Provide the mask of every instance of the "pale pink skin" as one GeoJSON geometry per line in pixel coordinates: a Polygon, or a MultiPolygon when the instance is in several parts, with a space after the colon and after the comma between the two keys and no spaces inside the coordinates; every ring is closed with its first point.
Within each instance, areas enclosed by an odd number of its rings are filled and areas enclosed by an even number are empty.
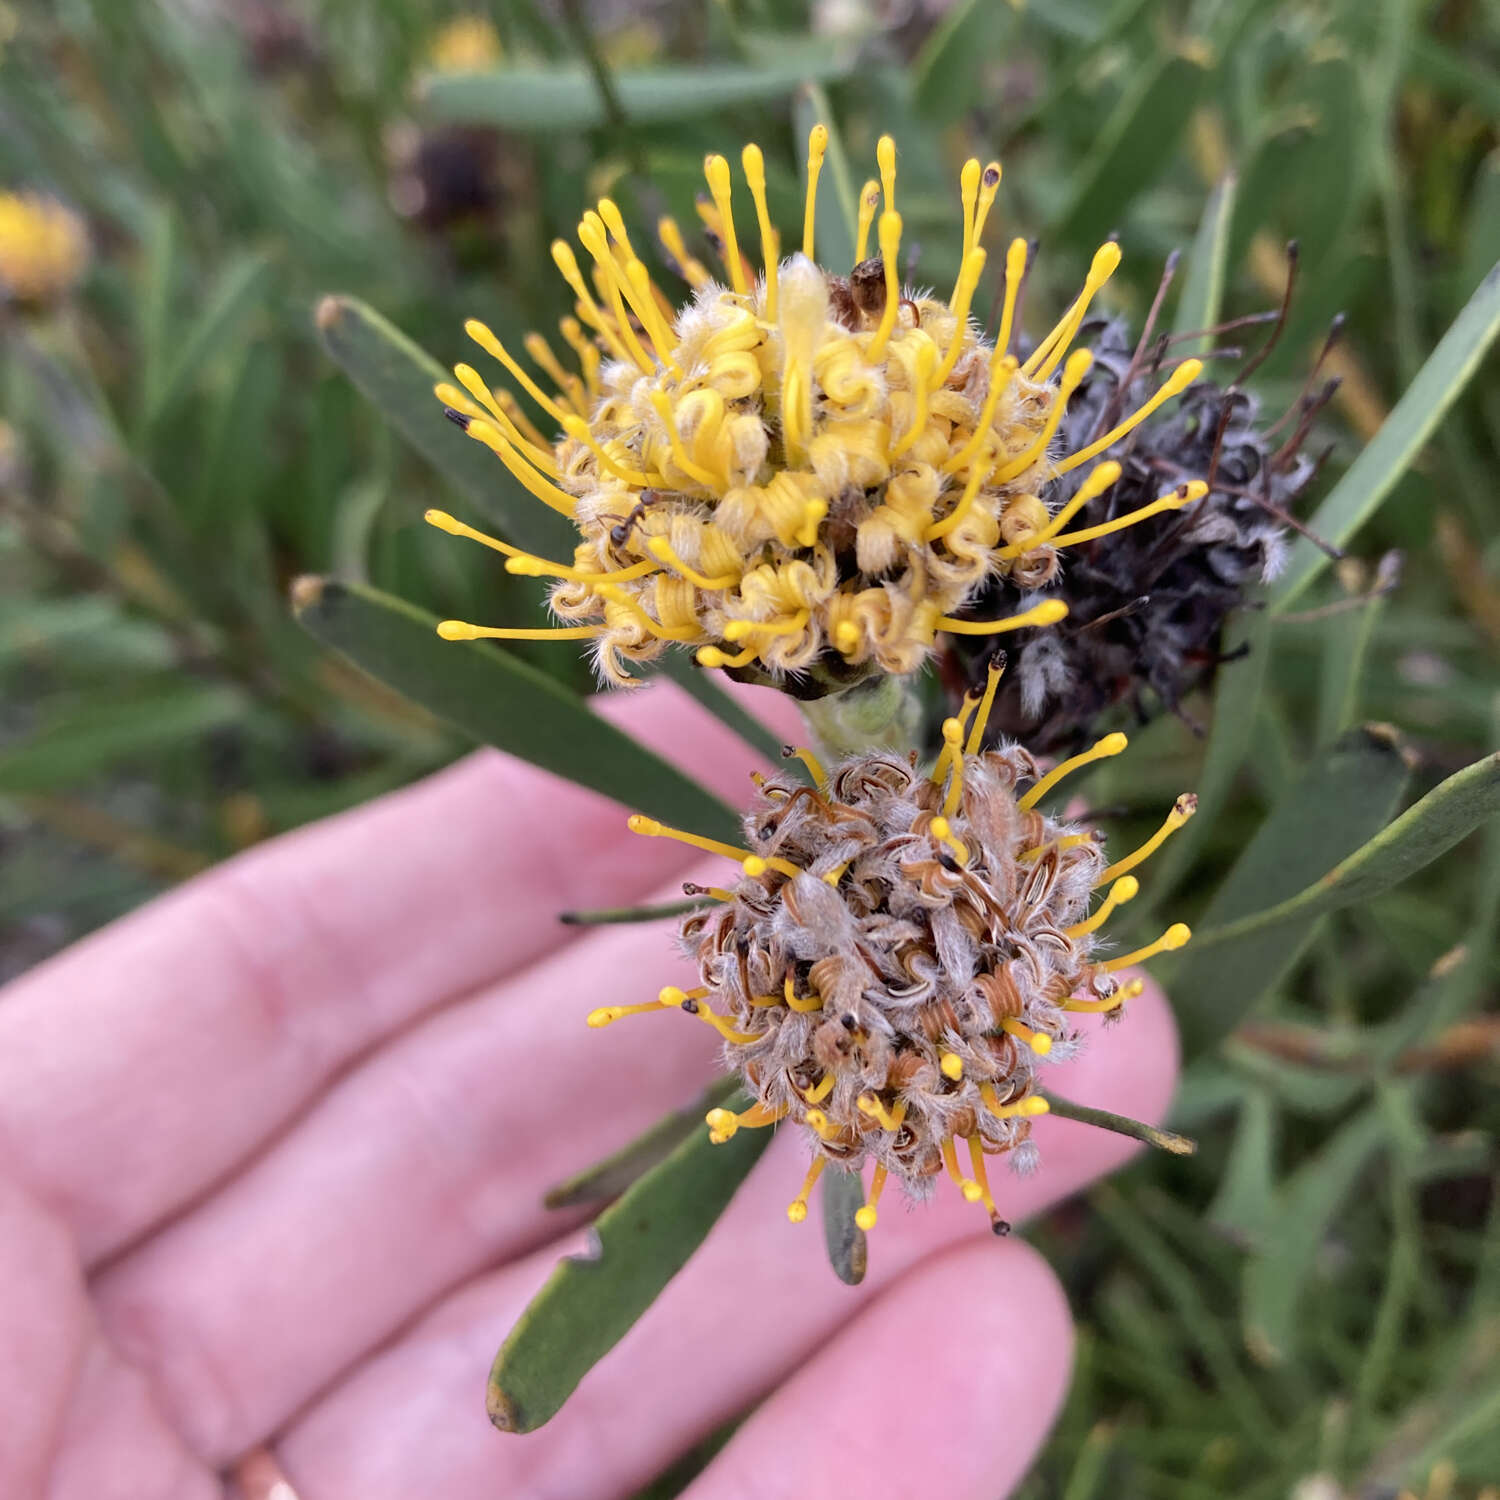
{"type": "MultiPolygon", "coordinates": [[[[803,1500],[811,1492],[996,1498],[1024,1474],[1066,1391],[1073,1335],[1064,1294],[1046,1264],[1022,1242],[994,1240],[984,1214],[949,1190],[916,1212],[887,1194],[861,1288],[840,1286],[827,1267],[816,1213],[801,1227],[786,1221],[807,1157],[796,1133],[782,1131],[700,1253],[548,1427],[523,1438],[496,1433],[483,1412],[484,1377],[495,1348],[582,1222],[541,1208],[542,1191],[689,1100],[715,1072],[716,1037],[678,1013],[629,1018],[601,1033],[583,1025],[594,1006],[639,1001],[684,977],[663,924],[583,930],[558,925],[559,909],[673,897],[684,877],[710,881],[724,868],[666,840],[630,836],[620,807],[488,751],[410,789],[246,853],[90,939],[9,987],[0,1001],[0,1492],[10,1500],[196,1500],[225,1493],[224,1470],[266,1444],[303,1500],[601,1500],[630,1494],[708,1430],[755,1401],[761,1405],[688,1492],[692,1500],[803,1500]]],[[[1176,1036],[1161,994],[1149,986],[1105,1042],[1051,1075],[1057,1092],[1153,1121],[1164,1115],[1176,1075],[1176,1036]]],[[[742,746],[672,687],[609,698],[603,711],[739,803],[752,761],[742,746]]],[[[1002,1213],[1022,1221],[1124,1162],[1128,1140],[1049,1118],[1035,1127],[1044,1167],[1028,1180],[993,1173],[1002,1213]]],[[[786,702],[760,692],[751,701],[790,738],[796,723],[786,702]]]]}

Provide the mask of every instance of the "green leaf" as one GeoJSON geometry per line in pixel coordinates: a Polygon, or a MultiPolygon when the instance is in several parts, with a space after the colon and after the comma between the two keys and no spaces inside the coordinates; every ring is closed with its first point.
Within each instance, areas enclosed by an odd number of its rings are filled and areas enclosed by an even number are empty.
{"type": "Polygon", "coordinates": [[[952,7],[928,38],[912,67],[913,104],[916,110],[937,125],[950,123],[982,101],[987,72],[996,67],[1017,24],[1017,10],[1011,5],[991,0],[964,0],[952,7]]]}
{"type": "Polygon", "coordinates": [[[855,1222],[855,1215],[864,1202],[864,1182],[859,1172],[830,1169],[822,1173],[820,1191],[825,1244],[831,1265],[837,1278],[847,1285],[858,1285],[863,1281],[868,1267],[868,1245],[865,1233],[855,1222]]]}
{"type": "MultiPolygon", "coordinates": [[[[1478,368],[1489,347],[1500,332],[1500,267],[1498,263],[1486,276],[1377,433],[1308,521],[1309,528],[1336,547],[1343,547],[1376,510],[1406,472],[1478,368]]],[[[1273,608],[1284,611],[1321,573],[1331,559],[1303,537],[1296,542],[1287,568],[1273,592],[1273,608]]]]}
{"type": "Polygon", "coordinates": [[[1178,143],[1211,74],[1199,56],[1172,54],[1142,73],[1136,85],[1121,101],[1100,132],[1098,143],[1075,177],[1056,226],[1058,237],[1077,243],[1094,243],[1117,227],[1129,204],[1151,185],[1177,153],[1178,143]]]}
{"type": "MultiPolygon", "coordinates": [[[[421,83],[421,97],[431,117],[441,123],[487,126],[522,135],[593,129],[608,122],[592,73],[580,63],[507,68],[485,73],[448,73],[431,75],[421,83]]],[[[695,118],[754,102],[787,96],[805,81],[842,77],[852,68],[853,52],[835,55],[816,49],[766,65],[682,65],[614,72],[612,78],[623,111],[634,126],[695,118]]]]}
{"type": "MultiPolygon", "coordinates": [[[[772,1138],[771,1129],[745,1129],[720,1146],[711,1143],[706,1130],[697,1131],[660,1164],[637,1181],[593,1224],[590,1252],[563,1258],[501,1346],[490,1374],[486,1405],[492,1422],[505,1432],[532,1432],[553,1417],[589,1370],[619,1342],[679,1271],[708,1234],[772,1138]]],[[[741,1094],[724,1107],[745,1108],[750,1100],[741,1094]]]]}
{"type": "Polygon", "coordinates": [[[354,298],[334,295],[323,298],[316,311],[317,329],[325,348],[365,395],[427,460],[461,493],[520,546],[544,556],[570,558],[577,543],[577,534],[567,519],[525,493],[488,449],[459,432],[445,417],[432,389],[436,383],[450,379],[450,373],[373,309],[354,298]]]}
{"type": "Polygon", "coordinates": [[[188,740],[241,718],[248,708],[242,694],[227,685],[186,680],[164,686],[148,687],[106,702],[96,693],[72,710],[55,718],[30,737],[0,752],[0,793],[38,792],[71,787],[123,760],[162,754],[188,740]]]}
{"type": "Polygon", "coordinates": [[[1419,871],[1479,827],[1486,819],[1500,815],[1500,752],[1485,757],[1445,780],[1359,849],[1295,895],[1268,908],[1200,933],[1194,940],[1199,953],[1252,939],[1285,941],[1284,929],[1302,927],[1335,910],[1370,902],[1419,871]]]}
{"type": "Polygon", "coordinates": [[[718,674],[699,666],[688,653],[672,651],[661,662],[659,671],[676,683],[752,748],[776,765],[780,761],[783,742],[721,686],[716,679],[718,674]]]}
{"type": "Polygon", "coordinates": [[[293,586],[293,605],[299,622],[320,640],[343,653],[364,670],[468,735],[658,819],[698,833],[731,840],[741,835],[734,811],[691,778],[588,709],[585,700],[512,654],[483,642],[445,642],[435,632],[436,619],[396,598],[367,587],[308,577],[293,586]]]}
{"type": "Polygon", "coordinates": [[[1276,1101],[1267,1089],[1247,1089],[1218,1192],[1207,1214],[1210,1221],[1249,1243],[1259,1243],[1274,1212],[1276,1181],[1274,1152],[1275,1144],[1276,1101]]]}
{"type": "Polygon", "coordinates": [[[1349,734],[1318,759],[1274,807],[1215,894],[1183,959],[1172,971],[1168,987],[1176,1005],[1187,1051],[1192,1054],[1219,1043],[1293,964],[1315,926],[1315,916],[1269,932],[1251,932],[1236,941],[1225,942],[1221,933],[1231,923],[1270,909],[1314,881],[1384,827],[1399,802],[1410,772],[1401,748],[1391,731],[1366,726],[1349,734]]]}
{"type": "Polygon", "coordinates": [[[1354,606],[1319,622],[1323,638],[1318,714],[1317,743],[1327,745],[1356,721],[1359,711],[1360,687],[1373,634],[1386,601],[1400,580],[1401,554],[1390,553],[1382,559],[1373,582],[1364,598],[1342,601],[1354,606]]]}
{"type": "MultiPolygon", "coordinates": [[[[1178,304],[1174,332],[1180,334],[1214,326],[1220,319],[1225,285],[1230,233],[1238,178],[1232,173],[1222,178],[1209,195],[1188,260],[1186,276],[1178,304]]],[[[1182,356],[1206,354],[1214,342],[1210,336],[1193,342],[1185,342],[1177,346],[1176,353],[1182,356]]]]}
{"type": "Polygon", "coordinates": [[[667,1158],[683,1141],[704,1129],[704,1117],[709,1110],[724,1105],[734,1094],[739,1084],[737,1074],[718,1080],[687,1108],[669,1113],[621,1149],[547,1191],[542,1202],[548,1209],[600,1204],[618,1197],[645,1173],[667,1158]]]}
{"type": "Polygon", "coordinates": [[[1348,1121],[1322,1150],[1283,1183],[1277,1210],[1263,1239],[1264,1248],[1247,1263],[1243,1286],[1245,1340],[1252,1354],[1267,1365],[1285,1360],[1296,1349],[1298,1326],[1297,1311],[1328,1229],[1367,1163],[1386,1140],[1386,1124],[1380,1111],[1372,1105],[1348,1121]]]}

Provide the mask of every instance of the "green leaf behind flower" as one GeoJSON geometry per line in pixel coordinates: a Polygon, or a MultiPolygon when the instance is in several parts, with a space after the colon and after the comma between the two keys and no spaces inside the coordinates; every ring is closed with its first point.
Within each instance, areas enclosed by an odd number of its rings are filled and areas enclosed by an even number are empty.
{"type": "MultiPolygon", "coordinates": [[[[705,1130],[699,1129],[658,1166],[635,1182],[592,1226],[592,1254],[564,1257],[503,1343],[491,1371],[486,1402],[491,1420],[504,1431],[522,1433],[535,1430],[553,1417],[590,1369],[619,1342],[699,1247],[771,1140],[770,1129],[741,1130],[722,1145],[712,1145],[705,1130]]],[[[748,1106],[749,1099],[741,1094],[724,1107],[735,1110],[748,1106]]]]}
{"type": "MultiPolygon", "coordinates": [[[[1223,177],[1210,193],[1190,252],[1173,331],[1182,334],[1214,326],[1220,318],[1225,286],[1231,229],[1238,179],[1231,173],[1223,177]]],[[[1207,337],[1178,345],[1176,352],[1182,356],[1202,356],[1212,347],[1214,339],[1207,337]]]]}
{"type": "Polygon", "coordinates": [[[299,622],[372,675],[468,735],[665,822],[722,839],[737,839],[740,831],[736,813],[703,786],[588,709],[584,699],[508,652],[483,642],[445,642],[435,632],[435,618],[373,588],[308,577],[294,586],[293,605],[299,622]]]}

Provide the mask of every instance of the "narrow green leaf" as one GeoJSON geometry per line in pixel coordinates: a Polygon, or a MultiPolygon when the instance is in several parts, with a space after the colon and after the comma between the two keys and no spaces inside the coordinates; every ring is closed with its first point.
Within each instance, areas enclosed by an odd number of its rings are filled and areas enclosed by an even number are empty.
{"type": "MultiPolygon", "coordinates": [[[[1498,263],[1486,276],[1377,433],[1308,521],[1310,529],[1338,548],[1344,546],[1390,494],[1470,380],[1500,330],[1500,267],[1498,263]]],[[[1331,559],[1303,537],[1296,542],[1287,568],[1273,592],[1273,608],[1284,611],[1321,573],[1331,559]]]]}
{"type": "Polygon", "coordinates": [[[1277,1211],[1264,1238],[1263,1248],[1247,1262],[1243,1287],[1245,1338],[1251,1353],[1264,1364],[1280,1363],[1294,1352],[1297,1342],[1297,1310],[1315,1266],[1317,1253],[1346,1196],[1386,1137],[1386,1122],[1377,1107],[1369,1106],[1344,1125],[1326,1146],[1284,1182],[1277,1211]]]}
{"type": "Polygon", "coordinates": [[[1392,552],[1382,559],[1374,582],[1362,600],[1352,599],[1347,602],[1354,606],[1318,623],[1322,638],[1320,690],[1318,700],[1317,744],[1329,745],[1358,719],[1361,682],[1371,640],[1386,601],[1400,579],[1401,554],[1392,552]]]}
{"type": "Polygon", "coordinates": [[[1094,243],[1115,228],[1130,203],[1151,185],[1177,154],[1180,140],[1211,73],[1197,55],[1172,54],[1144,71],[1101,129],[1098,143],[1075,177],[1056,227],[1058,236],[1074,243],[1094,243]]]}
{"type": "Polygon", "coordinates": [[[679,901],[612,908],[572,910],[559,913],[559,919],[564,925],[583,926],[642,923],[681,916],[710,904],[710,900],[698,897],[690,897],[679,901]]]}
{"type": "Polygon", "coordinates": [[[1358,850],[1294,896],[1264,910],[1201,933],[1194,941],[1200,952],[1268,935],[1279,937],[1282,929],[1309,923],[1335,910],[1370,902],[1429,864],[1491,817],[1500,816],[1500,754],[1491,754],[1448,778],[1358,850]]]}
{"type": "MultiPolygon", "coordinates": [[[[589,1370],[628,1332],[701,1244],[769,1143],[771,1129],[741,1130],[720,1146],[711,1144],[706,1130],[696,1131],[662,1163],[638,1180],[594,1223],[589,1253],[563,1258],[501,1346],[490,1374],[486,1405],[492,1422],[503,1431],[523,1433],[537,1429],[553,1417],[589,1370]]],[[[741,1094],[724,1107],[746,1108],[750,1101],[741,1094]]]]}
{"type": "MultiPolygon", "coordinates": [[[[1220,319],[1225,285],[1230,236],[1237,185],[1237,177],[1232,172],[1220,180],[1209,195],[1189,257],[1173,331],[1180,334],[1214,326],[1220,319]]],[[[1212,338],[1206,338],[1177,346],[1176,353],[1182,356],[1206,354],[1214,342],[1212,338]]]]}
{"type": "Polygon", "coordinates": [[[1400,746],[1391,731],[1366,727],[1345,736],[1288,790],[1257,831],[1213,898],[1182,961],[1172,969],[1169,983],[1190,1055],[1216,1044],[1243,1019],[1257,1000],[1291,967],[1313,930],[1315,917],[1269,932],[1253,932],[1230,944],[1212,937],[1231,923],[1269,909],[1317,879],[1380,830],[1392,815],[1408,780],[1409,769],[1400,746]]]}
{"type": "Polygon", "coordinates": [[[991,0],[963,0],[951,8],[928,38],[912,67],[913,104],[916,110],[937,125],[950,123],[981,102],[987,74],[1001,58],[1018,19],[1016,7],[991,0]]]}
{"type": "Polygon", "coordinates": [[[825,1245],[834,1273],[842,1283],[853,1286],[863,1282],[868,1266],[868,1242],[864,1232],[855,1221],[855,1215],[864,1202],[864,1185],[859,1172],[833,1169],[822,1173],[820,1191],[825,1245]]]}
{"type": "Polygon", "coordinates": [[[39,792],[72,787],[118,762],[135,757],[158,755],[190,738],[231,723],[247,712],[243,695],[227,685],[188,680],[157,687],[147,687],[109,702],[94,694],[74,710],[58,716],[28,738],[0,752],[0,793],[39,792]]]}
{"type": "Polygon", "coordinates": [[[721,686],[717,680],[718,674],[701,667],[685,652],[672,651],[662,660],[659,670],[676,683],[752,748],[776,765],[780,759],[783,742],[721,686]]]}
{"type": "Polygon", "coordinates": [[[520,546],[546,557],[569,558],[578,540],[568,520],[527,494],[483,445],[465,436],[447,420],[432,390],[436,383],[450,379],[450,373],[373,309],[353,297],[327,296],[317,305],[316,324],[324,347],[380,412],[461,493],[520,546]]]}
{"type": "Polygon", "coordinates": [[[1274,1154],[1275,1143],[1276,1101],[1268,1090],[1253,1087],[1246,1092],[1219,1190],[1208,1213],[1208,1220],[1248,1243],[1259,1243],[1274,1213],[1276,1178],[1274,1154]]]}
{"type": "MultiPolygon", "coordinates": [[[[507,68],[485,73],[450,73],[430,75],[421,85],[421,97],[430,116],[441,123],[487,126],[526,135],[591,129],[606,124],[605,110],[592,74],[580,63],[507,68]]],[[[640,125],[693,118],[788,95],[807,79],[830,79],[844,76],[853,65],[853,53],[832,54],[817,48],[765,65],[683,65],[615,72],[612,78],[622,109],[632,124],[640,125]]]]}
{"type": "MultiPolygon", "coordinates": [[[[816,240],[815,255],[819,264],[832,267],[852,267],[856,241],[857,221],[857,187],[853,180],[843,142],[825,91],[814,83],[799,89],[794,106],[794,125],[799,151],[799,177],[805,197],[807,176],[806,145],[813,124],[822,123],[829,131],[829,140],[817,190],[815,221],[816,240]]],[[[801,245],[800,234],[788,247],[801,245]]]]}
{"type": "Polygon", "coordinates": [[[671,1112],[618,1151],[560,1183],[545,1194],[543,1204],[550,1209],[605,1203],[615,1198],[672,1153],[684,1140],[705,1129],[704,1120],[707,1111],[722,1106],[734,1095],[739,1083],[737,1074],[718,1080],[687,1108],[671,1112]]]}
{"type": "Polygon", "coordinates": [[[589,710],[583,698],[507,652],[483,642],[449,642],[437,636],[433,617],[397,599],[367,587],[308,577],[294,585],[293,606],[300,624],[371,674],[468,735],[666,822],[721,839],[737,839],[740,825],[732,809],[692,779],[589,710]]]}

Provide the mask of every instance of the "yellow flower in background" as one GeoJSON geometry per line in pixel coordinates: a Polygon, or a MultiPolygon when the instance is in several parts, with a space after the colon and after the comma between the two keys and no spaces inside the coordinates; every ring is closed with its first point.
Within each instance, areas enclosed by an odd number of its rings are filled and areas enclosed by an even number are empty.
{"type": "Polygon", "coordinates": [[[441,72],[467,72],[482,71],[498,64],[503,59],[503,47],[496,29],[486,17],[475,15],[466,15],[454,18],[439,28],[432,38],[428,50],[428,61],[431,67],[441,72]]]}
{"type": "Polygon", "coordinates": [[[811,132],[801,245],[788,256],[768,211],[761,149],[745,146],[741,165],[756,219],[760,268],[749,260],[736,223],[729,161],[710,155],[701,218],[723,274],[711,274],[669,217],[656,226],[663,251],[692,294],[680,308],[656,285],[611,199],[584,215],[574,246],[556,240],[551,254],[577,301],[559,331],[576,364],[570,370],[542,335],[528,334],[523,350],[553,388],[545,389],[485,325],[470,321],[466,330],[533,402],[539,419],[464,363],[437,394],[470,437],[487,445],[531,495],[574,521],[582,538],[570,562],[535,558],[434,511],[431,523],[499,548],[512,572],[556,579],[550,606],[565,625],[551,631],[442,622],[446,639],[563,637],[592,640],[602,676],[628,685],[628,663],[654,660],[674,641],[695,650],[699,663],[778,683],[798,673],[802,692],[837,689],[877,673],[907,673],[923,663],[939,630],[988,635],[1060,620],[1067,608],[1053,599],[993,621],[958,617],[987,581],[999,574],[1028,592],[1054,577],[1059,551],[1200,498],[1205,486],[1187,482],[1131,514],[1071,532],[1067,520],[1120,476],[1117,463],[1099,463],[1064,509],[1051,513],[1045,493],[1052,480],[1089,462],[1199,375],[1199,361],[1181,363],[1141,408],[1073,454],[1053,451],[1068,397],[1088,372],[1093,356],[1071,348],[1093,299],[1120,262],[1116,244],[1101,246],[1075,302],[1030,353],[1011,352],[1029,247],[1018,238],[1007,249],[998,333],[990,341],[969,314],[988,257],[980,242],[1002,176],[998,163],[967,162],[959,179],[964,231],[960,274],[946,299],[905,287],[898,270],[902,230],[893,139],[878,142],[879,175],[861,193],[855,265],[846,272],[818,265],[814,200],[829,133],[820,125],[811,132]]]}
{"type": "Polygon", "coordinates": [[[31,303],[47,303],[66,295],[81,278],[88,262],[88,243],[82,219],[52,197],[29,192],[0,192],[0,292],[9,300],[31,303]]]}

